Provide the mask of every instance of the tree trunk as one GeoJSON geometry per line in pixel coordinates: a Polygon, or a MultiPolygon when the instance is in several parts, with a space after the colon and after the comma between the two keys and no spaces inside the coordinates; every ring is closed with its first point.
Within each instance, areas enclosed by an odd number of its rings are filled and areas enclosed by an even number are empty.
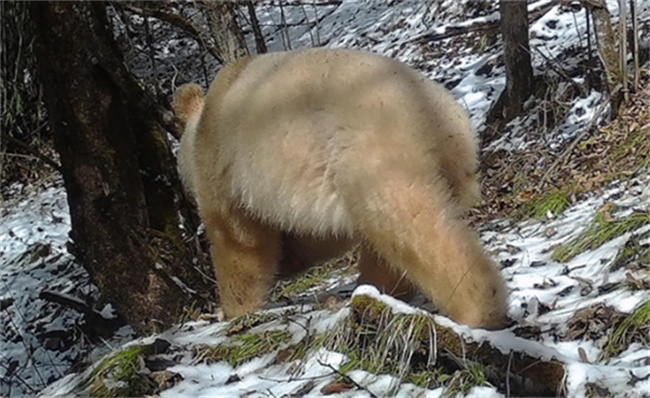
{"type": "Polygon", "coordinates": [[[532,93],[533,85],[533,78],[529,42],[527,10],[527,2],[523,0],[500,0],[500,10],[501,28],[504,44],[504,58],[506,73],[506,88],[503,106],[503,115],[507,121],[520,115],[523,109],[523,104],[532,93]]]}
{"type": "Polygon", "coordinates": [[[62,172],[70,209],[72,229],[72,252],[84,266],[100,289],[105,300],[113,304],[119,313],[140,332],[149,332],[179,320],[186,306],[204,303],[206,299],[186,287],[205,293],[209,292],[208,285],[192,265],[179,228],[179,212],[182,206],[178,180],[156,106],[125,68],[122,55],[113,39],[106,16],[105,4],[98,2],[34,2],[30,10],[36,27],[36,55],[38,70],[42,80],[56,148],[61,158],[62,172]]]}
{"type": "Polygon", "coordinates": [[[619,54],[616,43],[616,37],[611,22],[610,14],[604,0],[583,0],[583,4],[590,12],[593,22],[593,26],[598,54],[605,71],[610,98],[611,106],[610,118],[615,118],[618,114],[618,109],[623,99],[621,87],[622,79],[622,69],[619,54]]]}
{"type": "Polygon", "coordinates": [[[630,9],[632,22],[632,41],[631,46],[633,55],[634,71],[633,84],[633,88],[634,92],[638,91],[639,86],[640,68],[639,58],[638,25],[638,21],[636,0],[629,0],[630,9]]]}
{"type": "Polygon", "coordinates": [[[620,83],[620,68],[619,57],[617,51],[615,34],[611,22],[610,15],[604,0],[592,0],[585,3],[593,17],[593,23],[597,46],[599,55],[603,64],[610,85],[614,85],[620,83]]]}
{"type": "Polygon", "coordinates": [[[623,99],[626,103],[629,99],[628,90],[628,80],[626,63],[627,57],[627,17],[626,0],[619,0],[619,21],[618,26],[619,30],[618,39],[619,61],[620,65],[623,99]]]}
{"type": "Polygon", "coordinates": [[[237,4],[230,2],[222,2],[204,1],[200,3],[203,9],[211,30],[214,42],[220,57],[220,62],[224,64],[232,62],[241,57],[249,54],[244,35],[236,21],[236,10],[237,4]]]}

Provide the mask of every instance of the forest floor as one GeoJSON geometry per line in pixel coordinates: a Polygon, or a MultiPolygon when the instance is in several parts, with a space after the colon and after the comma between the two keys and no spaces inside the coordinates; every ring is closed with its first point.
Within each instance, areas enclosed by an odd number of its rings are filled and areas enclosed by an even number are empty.
{"type": "MultiPolygon", "coordinates": [[[[500,42],[495,25],[499,13],[490,2],[444,1],[431,6],[419,1],[381,2],[352,0],[324,7],[283,10],[290,26],[286,36],[276,26],[280,11],[274,6],[257,6],[271,51],[282,50],[288,35],[294,48],[317,44],[364,49],[397,58],[447,86],[470,113],[473,124],[486,140],[481,151],[483,201],[470,215],[488,252],[500,267],[510,292],[508,313],[514,324],[502,331],[472,330],[428,311],[433,309],[421,295],[406,305],[365,286],[355,289],[355,253],[277,285],[268,310],[225,323],[205,314],[193,314],[173,328],[153,336],[135,339],[127,325],[101,337],[78,308],[92,308],[100,294],[66,248],[70,223],[64,188],[57,174],[7,188],[0,212],[0,311],[7,321],[0,328],[0,395],[207,396],[494,396],[541,395],[650,397],[650,79],[645,68],[640,87],[611,122],[606,95],[587,84],[586,27],[585,12],[543,0],[530,4],[532,58],[540,89],[526,105],[526,114],[492,132],[485,122],[490,107],[505,85],[500,42]],[[441,40],[440,36],[473,26],[487,27],[441,40]],[[318,21],[312,30],[296,22],[317,17],[318,21]],[[77,306],[60,298],[81,300],[77,306]]],[[[189,65],[193,51],[163,51],[181,47],[174,36],[161,44],[161,64],[189,65]]],[[[650,32],[650,1],[638,1],[642,33],[650,32]]],[[[107,320],[114,316],[110,304],[94,311],[107,320]]],[[[184,78],[199,81],[202,74],[195,70],[184,78]]],[[[617,16],[617,1],[607,2],[611,13],[617,16]]],[[[145,67],[134,71],[147,77],[145,67]]]]}

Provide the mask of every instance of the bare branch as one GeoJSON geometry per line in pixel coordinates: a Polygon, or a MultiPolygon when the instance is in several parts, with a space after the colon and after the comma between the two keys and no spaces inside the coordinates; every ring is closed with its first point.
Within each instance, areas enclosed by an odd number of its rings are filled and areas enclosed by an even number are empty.
{"type": "Polygon", "coordinates": [[[121,2],[112,2],[114,6],[119,7],[130,12],[143,16],[150,16],[179,28],[188,34],[208,51],[218,62],[223,63],[223,60],[214,46],[209,45],[202,35],[200,31],[195,28],[188,20],[179,15],[164,11],[158,8],[146,9],[146,10],[132,5],[121,2]]]}

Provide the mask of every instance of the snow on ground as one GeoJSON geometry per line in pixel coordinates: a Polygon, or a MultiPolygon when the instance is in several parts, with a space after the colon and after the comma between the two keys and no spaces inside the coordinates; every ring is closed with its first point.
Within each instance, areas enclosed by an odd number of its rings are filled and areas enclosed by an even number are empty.
{"type": "Polygon", "coordinates": [[[67,310],[38,298],[40,291],[47,288],[69,293],[75,290],[86,290],[91,294],[95,289],[88,285],[86,276],[80,267],[76,267],[65,246],[70,225],[65,194],[62,186],[49,186],[20,202],[3,208],[0,223],[0,299],[2,305],[2,317],[7,321],[0,331],[0,353],[2,384],[0,391],[2,395],[27,393],[41,389],[64,374],[72,363],[85,353],[83,346],[75,344],[69,331],[74,328],[81,315],[71,310],[67,310]],[[46,336],[58,331],[64,332],[64,338],[46,336]]]}
{"type": "MultiPolygon", "coordinates": [[[[587,383],[594,383],[615,396],[647,396],[650,392],[650,367],[647,361],[650,356],[650,347],[637,344],[606,362],[596,362],[601,350],[589,340],[562,341],[558,339],[577,310],[601,303],[627,313],[649,298],[647,290],[617,289],[601,293],[597,287],[610,283],[624,283],[626,278],[623,272],[607,272],[607,268],[629,235],[624,235],[597,248],[585,252],[566,263],[558,263],[550,258],[550,248],[578,236],[605,203],[615,203],[623,214],[634,209],[650,209],[650,174],[646,174],[623,184],[614,184],[601,195],[596,195],[576,204],[559,217],[549,220],[513,223],[508,220],[494,220],[484,227],[482,238],[487,248],[501,264],[509,264],[503,271],[511,292],[509,313],[517,324],[504,331],[473,330],[437,315],[433,317],[439,325],[450,327],[477,342],[487,341],[503,353],[523,352],[545,360],[555,359],[567,365],[566,392],[568,396],[586,396],[587,383]],[[539,332],[535,339],[519,337],[512,332],[521,326],[538,326],[539,332]],[[586,353],[587,363],[581,356],[580,351],[586,353]],[[550,230],[555,231],[552,237],[547,237],[550,230]],[[585,291],[586,284],[595,288],[585,291]]],[[[277,350],[234,367],[224,361],[211,364],[195,363],[191,351],[203,345],[232,344],[235,338],[228,335],[229,323],[189,322],[158,335],[137,340],[126,344],[150,344],[156,339],[163,339],[172,344],[171,353],[163,358],[175,358],[175,364],[165,370],[181,375],[182,380],[159,395],[164,397],[185,396],[320,396],[322,388],[335,381],[339,376],[335,371],[348,360],[343,354],[320,349],[310,353],[302,360],[276,363],[277,350]]],[[[275,320],[253,328],[246,332],[261,334],[270,330],[285,330],[291,333],[291,338],[282,348],[300,341],[306,334],[319,335],[330,329],[350,311],[347,307],[337,310],[315,309],[308,305],[272,309],[266,312],[281,315],[275,320]]],[[[342,392],[336,396],[383,396],[388,391],[398,396],[443,396],[443,388],[428,391],[388,375],[375,375],[359,369],[346,374],[363,389],[353,389],[342,392]]],[[[386,295],[369,286],[359,286],[354,293],[372,296],[392,307],[394,313],[414,313],[423,311],[386,295]]],[[[71,392],[84,377],[70,375],[44,391],[44,395],[63,395],[71,392]]],[[[501,392],[484,385],[470,391],[467,396],[501,396],[501,392]]]]}
{"type": "MultiPolygon", "coordinates": [[[[28,193],[25,199],[12,203],[6,203],[0,210],[0,307],[2,318],[6,320],[0,330],[0,395],[16,395],[33,394],[66,374],[71,365],[87,356],[96,347],[96,342],[85,341],[83,315],[72,309],[41,298],[41,293],[45,291],[81,299],[96,299],[98,294],[96,287],[91,284],[87,272],[75,262],[66,247],[70,225],[70,221],[65,192],[59,179],[46,182],[34,192],[28,193]]],[[[122,332],[129,335],[128,329],[122,332]]]]}
{"type": "MultiPolygon", "coordinates": [[[[618,204],[622,216],[633,208],[646,209],[650,206],[650,176],[646,173],[626,183],[615,183],[603,193],[595,194],[549,220],[515,223],[510,220],[497,220],[484,224],[481,235],[486,247],[501,265],[511,293],[509,313],[518,324],[506,331],[488,332],[453,326],[459,331],[479,341],[487,339],[504,352],[521,351],[541,357],[553,357],[567,364],[566,388],[569,396],[585,396],[588,382],[606,388],[612,395],[650,396],[650,349],[637,343],[608,362],[596,362],[602,349],[589,339],[559,340],[576,311],[600,302],[626,313],[648,298],[648,291],[620,287],[627,278],[624,270],[609,272],[608,267],[630,234],[616,238],[561,264],[551,259],[552,248],[580,234],[605,202],[618,204]],[[524,326],[539,328],[536,337],[516,337],[514,329],[524,326]]],[[[38,298],[44,289],[83,299],[96,299],[97,293],[83,270],[66,250],[70,222],[61,181],[51,181],[19,201],[4,204],[0,209],[0,310],[7,321],[0,328],[0,395],[34,394],[68,372],[72,364],[95,349],[117,344],[84,341],[76,331],[84,317],[70,308],[38,298]]],[[[505,85],[500,42],[481,42],[481,35],[468,35],[432,42],[425,41],[427,35],[443,33],[452,28],[497,20],[496,2],[420,1],[385,2],[348,0],[326,7],[284,7],[288,35],[275,25],[283,23],[278,6],[258,5],[259,18],[272,50],[320,45],[360,48],[397,58],[421,70],[430,77],[446,85],[470,113],[475,126],[480,127],[489,108],[505,85]],[[313,21],[312,29],[295,23],[313,21]]],[[[311,353],[297,366],[295,362],[273,363],[275,352],[234,367],[224,361],[212,364],[194,364],[190,353],[195,345],[227,343],[227,323],[189,322],[153,337],[128,342],[127,346],[152,342],[156,337],[171,342],[174,364],[168,370],[182,375],[182,380],[160,396],[242,396],[321,395],[321,388],[339,377],[335,372],[346,360],[344,355],[321,349],[311,353]]],[[[557,4],[530,26],[533,61],[537,72],[547,69],[545,57],[570,65],[579,58],[567,55],[584,44],[586,25],[584,11],[576,12],[557,4]]],[[[268,310],[291,318],[291,323],[278,320],[251,329],[258,332],[274,329],[288,330],[294,343],[308,332],[323,333],[348,313],[349,309],[314,309],[310,304],[268,310]]],[[[400,396],[443,396],[443,388],[427,391],[407,383],[397,384],[395,377],[354,370],[347,375],[364,388],[342,391],[337,396],[383,396],[388,390],[400,396]]],[[[549,133],[549,145],[556,145],[576,135],[596,117],[605,100],[602,94],[594,91],[572,100],[566,120],[549,133]]],[[[514,121],[503,138],[492,145],[507,149],[524,148],[529,144],[521,132],[536,122],[532,117],[514,121]]],[[[73,394],[84,374],[71,373],[41,392],[45,395],[73,394]]],[[[172,40],[157,53],[164,65],[182,54],[191,57],[191,48],[179,53],[174,49],[189,47],[172,40]]],[[[370,294],[401,311],[421,311],[361,286],[356,293],[370,294]]],[[[488,385],[473,388],[467,395],[480,396],[502,395],[488,385]]],[[[650,20],[650,1],[637,1],[642,22],[650,20]]],[[[528,4],[531,11],[547,6],[550,1],[542,0],[528,4]]],[[[436,315],[435,320],[446,326],[454,323],[436,315]]],[[[610,11],[617,10],[616,0],[609,0],[610,11]]]]}

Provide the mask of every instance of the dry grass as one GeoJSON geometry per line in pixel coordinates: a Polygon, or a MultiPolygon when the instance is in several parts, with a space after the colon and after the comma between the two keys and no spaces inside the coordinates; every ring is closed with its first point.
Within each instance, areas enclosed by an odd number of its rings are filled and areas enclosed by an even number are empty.
{"type": "Polygon", "coordinates": [[[577,142],[567,142],[563,148],[552,150],[544,140],[539,138],[533,146],[519,152],[483,152],[482,158],[484,202],[479,211],[483,218],[505,216],[537,217],[549,210],[554,213],[567,207],[566,200],[573,200],[583,194],[603,187],[615,180],[625,180],[650,165],[650,78],[647,74],[642,77],[641,89],[632,95],[629,102],[622,106],[619,117],[606,125],[585,133],[578,132],[577,142]],[[547,209],[548,199],[560,191],[563,198],[560,202],[551,200],[552,209],[547,209]],[[546,159],[546,168],[540,168],[537,163],[542,159],[546,159]],[[556,164],[555,168],[548,172],[551,164],[556,164]]]}
{"type": "Polygon", "coordinates": [[[582,252],[593,249],[612,239],[650,224],[650,213],[644,212],[636,212],[628,217],[617,219],[612,219],[609,213],[604,212],[598,214],[589,228],[574,239],[556,248],[552,256],[553,259],[560,262],[564,262],[569,260],[582,252]]]}

